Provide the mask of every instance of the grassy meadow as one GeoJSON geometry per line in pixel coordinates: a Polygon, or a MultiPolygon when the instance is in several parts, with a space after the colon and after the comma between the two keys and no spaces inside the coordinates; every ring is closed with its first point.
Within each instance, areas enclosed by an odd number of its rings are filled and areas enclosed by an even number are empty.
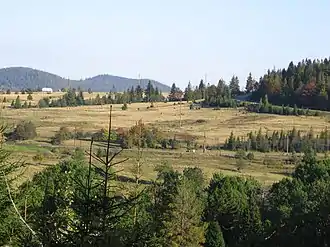
{"type": "MultiPolygon", "coordinates": [[[[329,126],[329,119],[325,117],[287,116],[264,114],[248,113],[240,109],[226,109],[216,110],[203,108],[199,110],[190,110],[187,103],[180,105],[168,102],[169,103],[155,103],[152,109],[149,103],[134,103],[128,105],[128,110],[123,111],[120,105],[113,105],[113,128],[129,128],[141,119],[145,124],[156,127],[170,137],[183,138],[187,136],[194,136],[201,145],[204,141],[209,145],[223,143],[232,130],[235,135],[244,135],[251,131],[258,131],[260,127],[265,131],[282,130],[290,130],[294,125],[297,129],[308,131],[312,126],[315,134],[329,126]]],[[[14,109],[1,107],[1,116],[7,122],[9,126],[13,126],[21,120],[32,120],[37,127],[38,137],[33,140],[12,144],[5,144],[5,148],[14,152],[14,157],[23,159],[28,165],[24,168],[23,179],[28,178],[48,165],[51,165],[68,156],[75,147],[87,148],[89,143],[85,141],[67,141],[59,147],[52,147],[48,140],[63,126],[82,131],[96,131],[107,127],[109,116],[109,105],[101,106],[83,106],[79,107],[14,109]],[[46,156],[42,161],[36,162],[31,159],[39,152],[43,152],[46,156]]],[[[202,152],[199,148],[195,153],[188,153],[184,150],[143,149],[143,179],[149,180],[155,178],[154,166],[158,164],[168,163],[173,165],[176,169],[181,170],[188,166],[199,166],[210,177],[212,173],[221,171],[226,174],[232,174],[244,176],[252,176],[267,185],[279,180],[294,168],[288,165],[278,165],[285,156],[281,153],[255,153],[255,159],[246,166],[242,171],[238,172],[235,165],[237,161],[231,157],[234,153],[222,150],[202,152]],[[276,161],[271,167],[263,164],[265,156],[276,161]]],[[[130,159],[119,167],[122,171],[122,175],[131,176],[131,170],[136,158],[136,149],[122,151],[121,158],[129,157],[130,159]]],[[[36,104],[44,96],[59,97],[64,93],[57,92],[49,95],[40,93],[34,93],[32,105],[36,104]]],[[[9,102],[2,105],[10,105],[10,100],[17,98],[16,94],[0,95],[0,101],[5,96],[9,102]]],[[[85,98],[95,97],[97,93],[90,94],[86,93],[85,98]]],[[[23,103],[28,94],[19,95],[23,103]]]]}

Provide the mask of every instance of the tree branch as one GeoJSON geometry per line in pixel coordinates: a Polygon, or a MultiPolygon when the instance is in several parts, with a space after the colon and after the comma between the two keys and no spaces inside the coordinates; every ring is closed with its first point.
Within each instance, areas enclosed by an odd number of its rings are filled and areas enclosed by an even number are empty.
{"type": "MultiPolygon", "coordinates": [[[[2,172],[2,174],[4,178],[6,185],[9,197],[12,204],[16,212],[20,219],[26,227],[30,230],[33,235],[37,238],[37,234],[34,231],[28,224],[21,215],[18,210],[14,201],[13,200],[11,193],[10,187],[7,180],[6,176],[4,172],[2,172]]],[[[43,246],[41,242],[39,241],[38,241],[41,246],[43,246]]]]}

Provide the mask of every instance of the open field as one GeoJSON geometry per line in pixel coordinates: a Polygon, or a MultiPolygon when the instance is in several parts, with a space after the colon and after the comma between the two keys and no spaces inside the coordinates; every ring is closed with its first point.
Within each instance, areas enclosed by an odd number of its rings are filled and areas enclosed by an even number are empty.
{"type": "MultiPolygon", "coordinates": [[[[114,128],[122,127],[128,128],[135,124],[138,120],[142,119],[144,123],[154,126],[171,135],[184,136],[185,134],[196,136],[202,142],[205,131],[206,143],[211,144],[224,142],[232,130],[235,135],[244,135],[251,131],[258,131],[261,126],[263,131],[284,130],[292,129],[294,125],[299,130],[306,131],[313,127],[314,132],[317,133],[329,126],[329,119],[325,117],[286,116],[266,114],[248,113],[241,110],[227,109],[215,110],[203,108],[200,110],[190,110],[188,104],[179,105],[171,103],[155,103],[155,108],[149,108],[150,103],[133,103],[128,106],[128,110],[124,111],[120,110],[122,105],[113,105],[113,124],[114,128]],[[180,120],[180,107],[181,109],[181,129],[179,124],[180,120]]],[[[18,109],[2,109],[1,113],[3,118],[10,122],[15,123],[20,120],[27,119],[32,120],[38,127],[38,133],[40,138],[47,138],[53,135],[53,132],[57,130],[62,126],[86,130],[97,130],[107,126],[109,115],[109,105],[101,106],[83,106],[79,107],[18,109]]]]}
{"type": "MultiPolygon", "coordinates": [[[[210,145],[224,142],[232,130],[235,135],[244,135],[251,131],[257,131],[261,126],[263,130],[289,130],[294,126],[298,129],[308,131],[312,126],[315,133],[317,133],[329,125],[329,119],[325,117],[286,116],[263,114],[247,113],[241,110],[227,109],[216,110],[210,109],[190,110],[188,104],[181,105],[170,103],[155,103],[155,108],[149,108],[150,103],[136,103],[128,105],[127,111],[120,110],[122,105],[113,105],[113,128],[121,127],[128,128],[135,124],[138,120],[142,119],[144,123],[156,127],[165,132],[170,136],[175,136],[182,139],[186,135],[195,136],[200,144],[204,141],[204,132],[206,143],[210,145]],[[181,112],[181,129],[180,126],[180,110],[181,112]]],[[[6,145],[6,147],[15,152],[15,157],[22,156],[28,163],[32,163],[32,157],[39,152],[48,153],[40,165],[31,165],[26,168],[25,177],[29,177],[35,172],[40,170],[46,165],[54,164],[60,159],[66,157],[65,148],[79,146],[86,148],[89,142],[81,141],[66,141],[62,149],[55,152],[47,141],[62,126],[79,129],[85,131],[95,131],[107,127],[109,116],[109,105],[89,106],[60,108],[1,109],[1,117],[10,124],[14,124],[21,120],[32,120],[37,126],[38,137],[34,140],[25,142],[20,145],[6,145]]],[[[263,163],[264,155],[270,156],[277,161],[283,158],[283,153],[271,154],[256,154],[256,159],[242,172],[237,172],[235,159],[223,156],[224,151],[208,151],[204,153],[199,149],[195,154],[187,153],[183,150],[150,150],[144,150],[144,179],[151,179],[155,178],[154,166],[166,162],[180,170],[187,166],[200,166],[209,177],[215,172],[219,171],[230,174],[253,176],[265,184],[269,184],[282,178],[284,173],[291,171],[293,167],[266,167],[263,163]]],[[[129,161],[122,166],[124,174],[129,176],[131,168],[135,161],[136,152],[132,150],[126,150],[122,153],[122,157],[130,157],[129,161]]]]}

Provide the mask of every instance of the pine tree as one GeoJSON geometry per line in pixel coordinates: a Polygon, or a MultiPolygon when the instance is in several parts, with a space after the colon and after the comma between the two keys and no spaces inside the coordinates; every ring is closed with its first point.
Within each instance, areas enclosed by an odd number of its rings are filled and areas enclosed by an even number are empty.
{"type": "Polygon", "coordinates": [[[165,223],[165,229],[167,237],[168,246],[182,246],[199,247],[204,241],[204,224],[201,220],[201,216],[203,211],[203,204],[201,200],[197,197],[194,187],[191,183],[187,178],[183,177],[178,187],[178,192],[173,202],[170,206],[171,208],[170,215],[170,220],[165,223]]]}
{"type": "Polygon", "coordinates": [[[15,109],[18,109],[22,107],[19,95],[18,95],[15,101],[14,106],[15,109]]]}
{"type": "Polygon", "coordinates": [[[31,94],[28,94],[27,99],[28,100],[30,101],[34,99],[33,98],[31,94]]]}
{"type": "Polygon", "coordinates": [[[194,95],[193,95],[194,93],[192,89],[192,86],[190,80],[187,87],[185,90],[184,96],[185,100],[190,101],[194,100],[194,95]]]}
{"type": "Polygon", "coordinates": [[[181,99],[182,95],[182,91],[177,87],[176,88],[176,84],[174,82],[171,87],[170,93],[168,97],[170,101],[176,101],[181,99]]]}
{"type": "Polygon", "coordinates": [[[143,99],[143,90],[140,85],[138,85],[135,90],[135,93],[137,102],[141,102],[143,99]]]}
{"type": "Polygon", "coordinates": [[[205,96],[206,91],[206,87],[205,84],[203,80],[201,80],[199,86],[198,85],[199,94],[200,98],[205,99],[206,95],[205,96]]]}
{"type": "Polygon", "coordinates": [[[170,94],[172,94],[172,95],[176,93],[176,90],[177,88],[175,83],[173,83],[171,87],[170,94]]]}
{"type": "Polygon", "coordinates": [[[129,92],[129,102],[135,102],[136,100],[134,87],[132,86],[129,92]]]}
{"type": "Polygon", "coordinates": [[[238,95],[240,92],[239,80],[237,76],[232,76],[231,80],[230,81],[229,87],[231,92],[231,95],[234,96],[238,95]]]}
{"type": "Polygon", "coordinates": [[[207,247],[225,247],[225,243],[221,229],[218,223],[218,222],[211,221],[208,225],[208,227],[205,236],[205,242],[204,246],[207,247]]]}
{"type": "Polygon", "coordinates": [[[147,89],[146,87],[145,93],[146,101],[149,102],[150,102],[153,96],[154,96],[154,92],[155,92],[154,88],[150,80],[149,81],[147,85],[147,89]]]}
{"type": "Polygon", "coordinates": [[[253,92],[255,89],[255,85],[256,83],[252,76],[251,72],[250,72],[247,79],[246,86],[246,92],[249,93],[253,92]]]}
{"type": "Polygon", "coordinates": [[[102,103],[102,101],[99,94],[97,94],[95,99],[94,100],[94,104],[97,105],[101,105],[102,103]]]}

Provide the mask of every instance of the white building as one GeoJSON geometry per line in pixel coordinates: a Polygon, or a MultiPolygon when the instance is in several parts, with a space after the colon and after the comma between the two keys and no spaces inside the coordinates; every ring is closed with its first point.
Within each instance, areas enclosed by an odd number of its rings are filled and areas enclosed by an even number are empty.
{"type": "Polygon", "coordinates": [[[42,88],[42,92],[50,93],[54,93],[53,92],[52,88],[42,88]]]}

